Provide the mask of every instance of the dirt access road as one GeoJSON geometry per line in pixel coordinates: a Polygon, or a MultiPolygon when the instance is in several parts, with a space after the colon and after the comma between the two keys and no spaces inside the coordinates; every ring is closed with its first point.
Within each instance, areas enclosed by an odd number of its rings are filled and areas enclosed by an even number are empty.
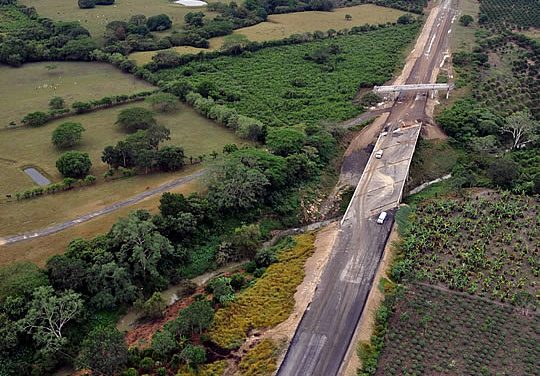
{"type": "MultiPolygon", "coordinates": [[[[385,125],[389,133],[385,136],[379,136],[374,151],[383,150],[383,158],[377,159],[371,155],[342,222],[327,265],[312,301],[305,312],[277,374],[281,376],[333,376],[339,374],[341,366],[362,313],[390,231],[393,218],[393,210],[399,203],[416,143],[421,129],[420,122],[426,120],[427,95],[400,95],[392,108],[385,125]],[[383,225],[376,224],[377,215],[384,210],[388,210],[389,216],[383,225]],[[399,127],[399,132],[392,133],[399,127]]],[[[403,74],[397,81],[409,83],[433,83],[437,71],[447,53],[449,37],[456,13],[451,0],[443,0],[431,12],[403,74]]]]}
{"type": "Polygon", "coordinates": [[[171,189],[187,183],[201,177],[205,172],[203,169],[192,174],[170,181],[155,188],[147,190],[123,201],[120,201],[95,211],[91,212],[68,221],[57,224],[41,229],[17,235],[9,236],[0,239],[0,245],[6,245],[41,237],[49,235],[77,225],[97,218],[117,210],[121,208],[130,206],[142,201],[154,195],[163,193],[171,189]]]}

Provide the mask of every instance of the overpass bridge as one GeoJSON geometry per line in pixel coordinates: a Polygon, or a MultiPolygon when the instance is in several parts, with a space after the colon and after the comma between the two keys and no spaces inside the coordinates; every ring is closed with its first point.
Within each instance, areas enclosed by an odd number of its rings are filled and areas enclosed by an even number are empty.
{"type": "Polygon", "coordinates": [[[378,86],[374,86],[373,92],[381,94],[388,93],[393,93],[395,97],[403,92],[429,92],[433,93],[437,91],[446,91],[446,96],[448,99],[449,91],[454,88],[453,84],[442,83],[436,84],[410,84],[400,85],[378,86]]]}

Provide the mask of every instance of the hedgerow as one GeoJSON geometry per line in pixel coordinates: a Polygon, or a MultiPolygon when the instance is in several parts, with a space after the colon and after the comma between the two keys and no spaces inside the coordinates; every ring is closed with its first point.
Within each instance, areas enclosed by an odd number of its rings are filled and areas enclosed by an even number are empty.
{"type": "Polygon", "coordinates": [[[278,262],[270,265],[262,277],[256,280],[253,286],[237,296],[236,300],[225,307],[216,312],[213,326],[209,332],[209,338],[215,343],[224,348],[231,349],[237,348],[245,338],[249,330],[274,326],[283,321],[289,316],[294,306],[294,295],[297,287],[302,281],[305,275],[304,268],[305,261],[313,254],[315,234],[304,234],[295,238],[295,245],[288,249],[281,251],[278,256],[278,262]]]}

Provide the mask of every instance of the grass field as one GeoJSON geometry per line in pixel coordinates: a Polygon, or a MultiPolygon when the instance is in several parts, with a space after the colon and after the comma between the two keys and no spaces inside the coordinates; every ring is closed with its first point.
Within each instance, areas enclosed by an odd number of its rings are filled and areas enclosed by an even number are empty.
{"type": "MultiPolygon", "coordinates": [[[[104,182],[102,176],[107,167],[99,158],[104,147],[126,137],[114,123],[118,112],[132,104],[113,108],[58,120],[40,128],[20,128],[0,131],[0,164],[4,168],[0,185],[1,196],[33,187],[33,181],[23,173],[21,167],[30,165],[35,166],[53,181],[61,180],[54,163],[61,152],[55,149],[50,141],[51,133],[58,124],[65,121],[80,121],[86,129],[83,135],[82,142],[77,149],[89,153],[93,163],[92,173],[98,177],[97,185],[81,189],[19,202],[0,202],[1,235],[13,234],[44,227],[50,224],[67,220],[113,202],[120,200],[184,174],[184,172],[168,174],[158,173],[110,182],[104,182]],[[13,142],[13,140],[26,140],[23,142],[13,142]]],[[[168,143],[184,146],[187,155],[196,157],[214,151],[221,152],[224,145],[230,143],[244,144],[230,131],[198,115],[190,107],[182,106],[176,113],[156,115],[157,121],[171,129],[171,139],[168,143]]]]}
{"type": "Polygon", "coordinates": [[[225,98],[235,97],[239,100],[225,103],[244,115],[253,117],[270,126],[279,125],[291,125],[301,123],[314,124],[324,120],[339,121],[352,118],[363,110],[351,102],[360,87],[381,84],[391,79],[403,61],[404,50],[414,38],[418,29],[418,24],[412,25],[390,27],[360,34],[346,35],[333,38],[296,45],[283,46],[263,49],[245,56],[216,58],[204,63],[194,62],[176,69],[162,70],[157,73],[158,78],[164,81],[183,78],[191,82],[195,87],[205,80],[213,81],[220,91],[228,94],[225,98]],[[326,55],[326,60],[319,63],[306,60],[306,56],[321,52],[326,55]],[[188,70],[198,73],[188,77],[184,74],[188,70]]]}
{"type": "MultiPolygon", "coordinates": [[[[291,35],[317,31],[338,30],[366,24],[376,24],[396,21],[404,12],[394,9],[368,4],[346,8],[338,8],[331,12],[313,11],[270,15],[267,22],[263,22],[256,25],[236,30],[233,34],[240,34],[245,36],[251,41],[263,41],[283,39],[291,35]],[[350,21],[345,20],[346,13],[353,17],[350,21]]],[[[223,46],[224,37],[210,38],[210,49],[205,49],[185,46],[175,47],[171,49],[183,54],[198,53],[198,52],[219,49],[223,46]]],[[[129,58],[134,60],[140,65],[150,62],[156,51],[146,51],[129,54],[129,58]]]]}
{"type": "Polygon", "coordinates": [[[408,285],[402,297],[398,298],[391,316],[376,376],[409,375],[538,375],[540,367],[540,349],[538,345],[538,328],[540,324],[540,316],[533,313],[525,316],[521,310],[453,292],[446,291],[429,286],[417,285],[408,285]]]}
{"type": "MultiPolygon", "coordinates": [[[[183,171],[172,174],[158,174],[114,181],[105,185],[99,190],[87,188],[62,194],[61,196],[45,196],[37,200],[29,200],[11,205],[0,204],[0,221],[3,230],[0,236],[9,233],[17,233],[31,229],[44,227],[71,219],[77,216],[129,197],[149,187],[152,188],[168,180],[194,172],[195,168],[189,168],[183,171]]],[[[109,231],[118,218],[127,216],[129,212],[138,209],[146,209],[156,214],[161,195],[156,195],[130,207],[123,208],[93,220],[45,237],[8,245],[0,246],[0,266],[22,260],[33,262],[42,267],[48,258],[54,255],[63,253],[70,241],[76,238],[82,238],[89,239],[109,231]]],[[[205,189],[200,181],[194,181],[171,190],[173,192],[187,194],[205,189]]]]}
{"type": "MultiPolygon", "coordinates": [[[[91,172],[99,178],[107,169],[107,165],[101,162],[101,154],[105,146],[114,144],[128,135],[114,124],[118,114],[122,109],[135,106],[147,106],[143,101],[135,104],[129,104],[76,116],[59,119],[39,128],[19,128],[0,131],[0,163],[5,164],[5,169],[11,175],[16,175],[11,171],[16,170],[24,175],[20,167],[27,166],[36,166],[53,181],[58,181],[62,179],[54,164],[63,151],[55,148],[51,142],[51,133],[60,124],[66,122],[80,122],[86,129],[82,136],[82,141],[75,149],[89,153],[93,164],[91,172]],[[2,162],[8,158],[15,162],[2,162]],[[13,142],[13,140],[24,140],[24,142],[13,142]]],[[[197,157],[202,154],[208,154],[214,150],[221,152],[223,145],[230,143],[238,143],[239,139],[230,131],[198,115],[189,107],[182,105],[177,112],[170,114],[157,114],[156,118],[159,124],[166,125],[171,131],[171,140],[166,143],[183,146],[187,156],[197,157]]],[[[0,194],[15,193],[12,184],[8,183],[6,188],[2,182],[0,190],[0,194]]],[[[18,191],[31,187],[32,183],[28,177],[27,184],[19,187],[18,191]]]]}
{"type": "Polygon", "coordinates": [[[461,25],[457,20],[453,25],[454,33],[451,41],[454,52],[462,50],[471,52],[475,44],[475,32],[477,31],[478,27],[479,4],[478,0],[460,0],[459,5],[460,15],[469,15],[473,17],[474,21],[466,27],[461,25]]]}
{"type": "MultiPolygon", "coordinates": [[[[77,1],[59,0],[20,0],[21,4],[35,7],[40,16],[50,18],[54,20],[71,21],[79,21],[81,25],[88,29],[93,37],[101,37],[104,33],[106,24],[115,20],[122,20],[127,21],[131,16],[139,14],[150,16],[163,13],[168,15],[173,21],[173,28],[177,29],[182,27],[185,14],[194,11],[205,11],[205,8],[186,7],[172,2],[168,0],[116,0],[115,4],[110,6],[97,6],[92,9],[80,9],[77,4],[77,1]]],[[[206,14],[213,14],[211,11],[206,14]]],[[[216,1],[210,0],[211,3],[216,1]]]]}
{"type": "Polygon", "coordinates": [[[99,98],[110,95],[127,94],[153,89],[152,85],[131,75],[122,72],[113,66],[105,63],[73,62],[43,62],[27,64],[20,68],[16,68],[0,65],[0,87],[10,90],[0,90],[0,102],[2,106],[2,119],[0,123],[0,128],[6,126],[12,121],[19,123],[22,117],[31,111],[47,111],[49,102],[52,97],[58,96],[63,97],[67,105],[71,105],[74,101],[85,101],[99,98]]]}

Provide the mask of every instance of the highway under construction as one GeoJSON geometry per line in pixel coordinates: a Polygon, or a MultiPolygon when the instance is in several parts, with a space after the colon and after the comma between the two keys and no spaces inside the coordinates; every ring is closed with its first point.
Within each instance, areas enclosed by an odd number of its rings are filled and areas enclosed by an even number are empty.
{"type": "MultiPolygon", "coordinates": [[[[426,114],[427,95],[419,93],[430,88],[421,88],[421,90],[399,90],[384,126],[385,131],[379,136],[347,210],[341,222],[339,233],[331,251],[331,255],[315,294],[303,316],[278,371],[278,376],[333,376],[339,374],[374,280],[392,224],[394,210],[400,203],[412,158],[423,122],[428,121],[426,114]],[[375,222],[381,211],[387,211],[389,215],[382,225],[375,222]],[[382,158],[375,158],[374,154],[382,150],[382,158]]],[[[443,0],[432,9],[414,49],[409,58],[412,64],[404,69],[406,79],[399,85],[429,85],[435,83],[436,73],[447,57],[452,25],[456,19],[455,0],[443,0]]]]}

